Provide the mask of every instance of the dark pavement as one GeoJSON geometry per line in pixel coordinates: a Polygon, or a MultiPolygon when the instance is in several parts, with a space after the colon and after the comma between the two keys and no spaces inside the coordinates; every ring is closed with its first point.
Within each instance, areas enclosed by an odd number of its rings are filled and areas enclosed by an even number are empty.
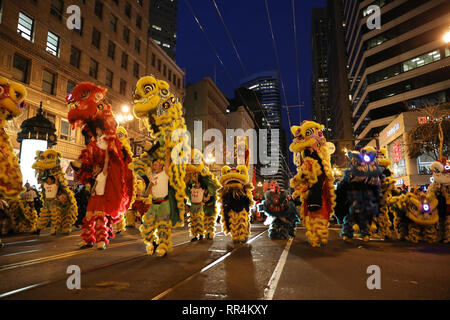
{"type": "Polygon", "coordinates": [[[187,228],[174,229],[173,236],[174,249],[165,259],[146,255],[144,244],[137,229],[130,229],[116,236],[106,250],[100,251],[94,248],[79,250],[77,246],[80,240],[79,231],[70,236],[51,236],[45,233],[40,236],[16,236],[3,238],[5,246],[0,252],[0,299],[124,299],[143,300],[152,299],[175,300],[250,300],[267,299],[286,300],[309,299],[450,299],[450,245],[438,244],[433,245],[373,240],[367,243],[357,240],[347,243],[338,238],[339,229],[331,228],[329,244],[324,248],[312,248],[305,242],[305,228],[298,228],[297,237],[291,241],[267,239],[267,226],[253,223],[250,243],[237,246],[233,245],[230,237],[226,237],[219,231],[214,241],[206,240],[191,243],[187,228]],[[69,290],[65,284],[69,275],[65,272],[69,265],[78,265],[81,270],[81,290],[69,290]],[[368,290],[366,282],[371,275],[366,272],[369,265],[379,265],[381,276],[381,289],[368,290]]]}

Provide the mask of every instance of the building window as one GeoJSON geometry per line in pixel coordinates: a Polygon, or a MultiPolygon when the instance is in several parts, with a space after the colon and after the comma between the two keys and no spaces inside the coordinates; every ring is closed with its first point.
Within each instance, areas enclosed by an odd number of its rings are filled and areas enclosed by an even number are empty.
{"type": "Polygon", "coordinates": [[[417,162],[418,174],[423,175],[432,175],[432,172],[430,167],[433,162],[435,161],[432,156],[431,156],[427,154],[422,154],[424,155],[420,155],[417,159],[417,162]]]}
{"type": "Polygon", "coordinates": [[[117,24],[118,18],[116,16],[112,15],[111,14],[110,23],[110,28],[115,32],[117,32],[117,24]]]}
{"type": "Polygon", "coordinates": [[[19,12],[17,31],[19,35],[32,42],[33,42],[34,21],[35,20],[31,18],[25,14],[21,12],[19,12]]]}
{"type": "Polygon", "coordinates": [[[124,51],[122,54],[121,65],[121,67],[126,70],[127,70],[128,64],[128,56],[124,51]]]}
{"type": "Polygon", "coordinates": [[[131,7],[130,3],[126,2],[125,5],[125,13],[130,19],[131,17],[131,7]]]}
{"type": "Polygon", "coordinates": [[[56,75],[53,73],[45,69],[43,71],[42,90],[46,93],[53,95],[54,93],[56,79],[56,75]]]}
{"type": "Polygon", "coordinates": [[[142,8],[143,4],[143,0],[137,0],[137,2],[142,8]]]}
{"type": "Polygon", "coordinates": [[[98,31],[94,26],[92,34],[92,42],[91,42],[96,48],[100,48],[100,41],[101,35],[100,31],[98,31]]]}
{"type": "Polygon", "coordinates": [[[70,94],[73,90],[75,88],[76,84],[74,81],[68,80],[66,90],[66,94],[70,94]]]}
{"type": "Polygon", "coordinates": [[[139,15],[137,15],[136,20],[136,25],[140,30],[142,27],[142,17],[139,15]]]}
{"type": "Polygon", "coordinates": [[[158,40],[154,40],[156,44],[161,45],[161,42],[158,40]]]}
{"type": "Polygon", "coordinates": [[[62,20],[63,11],[64,7],[64,1],[60,0],[53,0],[51,1],[50,12],[51,14],[56,17],[60,20],[62,20]]]}
{"type": "Polygon", "coordinates": [[[113,61],[115,57],[115,44],[113,42],[109,41],[108,46],[108,57],[110,57],[113,61]]]}
{"type": "Polygon", "coordinates": [[[71,65],[76,67],[79,68],[80,66],[81,50],[73,46],[71,48],[70,63],[71,65]]]}
{"type": "Polygon", "coordinates": [[[140,53],[140,46],[141,44],[140,39],[136,38],[135,41],[135,51],[139,53],[140,53]]]}
{"type": "Polygon", "coordinates": [[[124,27],[123,32],[123,40],[127,43],[129,43],[129,38],[130,30],[126,27],[124,27]]]}
{"type": "Polygon", "coordinates": [[[89,75],[94,78],[97,79],[98,71],[98,62],[95,60],[91,58],[90,63],[89,71],[89,75]]]}
{"type": "Polygon", "coordinates": [[[180,78],[178,78],[177,81],[177,86],[179,90],[180,88],[180,78]]]}
{"type": "Polygon", "coordinates": [[[171,81],[172,77],[172,71],[170,70],[168,70],[168,81],[171,81]]]}
{"type": "Polygon", "coordinates": [[[151,62],[151,63],[154,68],[155,64],[156,58],[155,54],[152,53],[151,62]]]}
{"type": "Polygon", "coordinates": [[[170,48],[170,45],[165,43],[163,43],[162,46],[165,47],[170,48]]]}
{"type": "Polygon", "coordinates": [[[157,30],[160,31],[162,30],[162,28],[156,25],[152,25],[152,28],[157,30]]]}
{"type": "Polygon", "coordinates": [[[165,63],[163,66],[163,76],[166,76],[167,70],[165,63]]]}
{"type": "Polygon", "coordinates": [[[175,87],[176,83],[176,74],[173,74],[173,84],[175,87]]]}
{"type": "Polygon", "coordinates": [[[76,135],[76,131],[74,130],[72,130],[71,126],[67,120],[65,119],[61,119],[60,124],[60,138],[67,141],[71,142],[75,142],[76,135]]]}
{"type": "Polygon", "coordinates": [[[51,113],[47,111],[44,111],[44,117],[47,118],[54,126],[56,123],[56,115],[51,113]]]}
{"type": "Polygon", "coordinates": [[[139,64],[136,62],[134,62],[133,69],[133,74],[137,79],[139,76],[139,64]]]}
{"type": "Polygon", "coordinates": [[[404,72],[423,66],[433,62],[441,59],[441,55],[439,50],[435,50],[431,52],[414,58],[403,63],[403,72],[404,72]]]}
{"type": "Polygon", "coordinates": [[[159,72],[161,72],[161,61],[162,60],[158,59],[158,66],[157,67],[159,72]]]}
{"type": "Polygon", "coordinates": [[[47,42],[46,47],[46,51],[50,53],[55,56],[59,56],[59,36],[55,34],[50,31],[48,31],[47,42]]]}
{"type": "Polygon", "coordinates": [[[111,70],[107,69],[106,72],[106,86],[110,87],[111,88],[112,88],[113,82],[113,72],[111,70]]]}
{"type": "Polygon", "coordinates": [[[24,83],[28,83],[29,77],[29,73],[31,62],[30,60],[23,57],[17,54],[14,54],[13,63],[13,78],[24,83]]]}
{"type": "Polygon", "coordinates": [[[103,11],[103,3],[101,1],[97,0],[95,2],[94,12],[96,16],[97,15],[100,19],[102,19],[103,11]]]}
{"type": "Polygon", "coordinates": [[[119,90],[120,94],[125,95],[126,91],[126,81],[124,79],[120,79],[120,88],[119,90]]]}
{"type": "Polygon", "coordinates": [[[80,22],[80,29],[74,28],[73,31],[77,33],[81,36],[82,36],[82,34],[84,23],[84,19],[82,16],[80,22]]]}

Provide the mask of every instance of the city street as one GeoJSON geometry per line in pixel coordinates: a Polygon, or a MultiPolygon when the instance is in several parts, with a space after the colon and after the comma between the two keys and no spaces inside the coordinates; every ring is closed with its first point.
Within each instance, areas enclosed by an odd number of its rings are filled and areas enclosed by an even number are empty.
{"type": "Polygon", "coordinates": [[[375,240],[365,243],[357,239],[348,244],[338,238],[338,226],[330,228],[330,241],[326,248],[312,248],[305,242],[305,229],[299,226],[296,239],[272,241],[267,236],[267,226],[253,223],[251,238],[246,245],[234,246],[230,238],[219,232],[213,241],[205,240],[191,243],[187,228],[176,229],[173,233],[174,250],[164,259],[145,255],[145,246],[137,230],[133,228],[116,236],[105,251],[100,251],[95,248],[81,250],[77,248],[80,230],[69,236],[50,236],[46,231],[39,236],[27,235],[3,237],[4,246],[0,252],[0,299],[56,299],[73,300],[77,299],[186,300],[245,300],[272,299],[276,300],[317,299],[450,299],[450,275],[448,271],[450,260],[450,245],[415,244],[404,242],[375,240]],[[69,290],[66,283],[69,276],[67,269],[71,264],[81,268],[81,289],[69,290]],[[381,289],[368,290],[367,280],[371,275],[366,269],[373,264],[380,267],[381,289]]]}

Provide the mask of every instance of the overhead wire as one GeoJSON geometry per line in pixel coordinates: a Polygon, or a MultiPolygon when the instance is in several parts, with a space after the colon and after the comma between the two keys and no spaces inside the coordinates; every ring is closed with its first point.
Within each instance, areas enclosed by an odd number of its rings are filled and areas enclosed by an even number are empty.
{"type": "Polygon", "coordinates": [[[292,5],[293,21],[294,39],[295,51],[296,61],[297,81],[298,104],[300,107],[299,112],[299,116],[300,124],[302,121],[302,104],[301,100],[300,83],[300,77],[299,62],[298,58],[299,58],[298,44],[297,42],[296,21],[296,14],[294,0],[292,0],[292,5]]]}
{"type": "MultiPolygon", "coordinates": [[[[236,83],[223,62],[218,53],[217,50],[209,39],[204,29],[195,13],[190,5],[189,0],[185,0],[186,4],[198,25],[200,29],[203,33],[210,47],[214,52],[229,79],[234,83],[236,83]]],[[[280,153],[283,160],[286,166],[287,166],[289,178],[292,176],[289,168],[289,164],[287,160],[282,153],[280,153]]],[[[248,104],[238,90],[238,94],[245,105],[247,110],[251,111],[248,104]]],[[[261,102],[257,99],[259,107],[267,119],[267,113],[262,107],[261,102]]],[[[267,122],[269,129],[272,129],[270,124],[271,123],[267,122]]],[[[242,62],[242,66],[245,73],[246,70],[242,62]]],[[[260,128],[258,123],[256,123],[259,130],[263,128],[260,128]]],[[[231,34],[228,33],[233,43],[232,39],[231,34]]],[[[225,26],[225,24],[222,17],[222,22],[225,26]]],[[[238,51],[235,45],[235,52],[238,51]]],[[[220,11],[216,5],[216,9],[220,12],[220,11]]],[[[242,61],[240,58],[240,63],[242,61]]]]}

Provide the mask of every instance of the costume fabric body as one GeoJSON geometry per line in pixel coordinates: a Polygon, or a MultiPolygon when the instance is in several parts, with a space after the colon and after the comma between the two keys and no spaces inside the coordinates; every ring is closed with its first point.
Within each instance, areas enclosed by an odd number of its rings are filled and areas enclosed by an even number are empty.
{"type": "Polygon", "coordinates": [[[361,236],[364,241],[368,241],[370,237],[370,225],[372,224],[373,218],[378,216],[380,211],[380,204],[382,197],[380,183],[380,176],[385,169],[378,164],[377,155],[377,151],[373,148],[369,147],[359,151],[348,151],[347,156],[349,159],[349,168],[344,171],[344,175],[337,185],[336,190],[337,199],[336,216],[341,224],[343,225],[341,235],[344,240],[348,240],[354,237],[354,227],[359,228],[361,236]]]}
{"type": "Polygon", "coordinates": [[[250,235],[250,208],[253,204],[253,197],[252,193],[253,187],[249,180],[248,169],[246,165],[239,165],[235,168],[231,168],[227,166],[222,167],[221,172],[220,183],[222,186],[218,191],[218,198],[221,205],[222,229],[224,234],[226,235],[230,234],[234,243],[243,243],[247,241],[250,235]]]}
{"type": "Polygon", "coordinates": [[[16,198],[23,191],[22,182],[22,175],[20,169],[18,160],[14,152],[8,136],[5,130],[6,121],[21,115],[24,107],[24,103],[27,93],[25,87],[18,83],[13,82],[0,76],[0,197],[7,198],[16,198]]]}
{"type": "Polygon", "coordinates": [[[281,191],[276,181],[272,181],[270,185],[270,190],[266,191],[264,197],[264,201],[258,205],[258,210],[264,212],[265,215],[271,219],[271,221],[268,233],[269,238],[274,239],[288,239],[295,236],[296,232],[296,226],[300,221],[298,212],[293,201],[289,199],[288,193],[285,191],[281,191]]]}
{"type": "Polygon", "coordinates": [[[71,109],[68,115],[68,119],[73,128],[80,127],[88,138],[87,146],[82,150],[78,160],[71,163],[74,170],[75,178],[83,184],[87,184],[93,177],[93,169],[97,166],[103,167],[106,153],[109,154],[108,171],[106,175],[104,194],[91,197],[88,205],[86,217],[83,222],[83,231],[81,235],[85,244],[90,245],[97,242],[100,249],[109,243],[109,237],[114,237],[111,228],[113,223],[120,222],[121,216],[128,208],[133,197],[134,187],[131,177],[132,173],[128,166],[130,160],[123,152],[123,146],[116,131],[117,124],[111,111],[111,106],[106,100],[106,89],[88,82],[82,82],[76,86],[66,98],[68,105],[71,109]],[[97,129],[101,129],[102,135],[97,137],[97,129]]]}
{"type": "MultiPolygon", "coordinates": [[[[392,197],[395,196],[395,181],[392,177],[392,174],[389,167],[392,163],[387,157],[387,149],[381,148],[378,152],[378,163],[382,168],[382,172],[380,176],[381,190],[382,197],[380,201],[379,212],[373,217],[372,224],[370,230],[370,236],[377,236],[383,239],[387,238],[391,238],[392,234],[391,228],[393,224],[393,215],[391,219],[389,209],[389,205],[392,200],[392,197]]],[[[369,148],[364,148],[368,151],[372,150],[369,148]]]]}
{"type": "MultiPolygon", "coordinates": [[[[174,95],[170,93],[168,83],[150,76],[146,76],[138,80],[133,93],[133,111],[136,117],[143,121],[149,133],[151,143],[147,145],[146,150],[139,158],[151,168],[154,161],[166,162],[167,157],[171,157],[171,161],[167,169],[167,195],[162,198],[152,193],[152,203],[149,209],[142,219],[143,224],[140,228],[141,234],[147,246],[147,254],[156,253],[157,256],[164,256],[172,249],[171,228],[184,225],[185,202],[185,168],[190,156],[187,140],[184,136],[186,129],[185,121],[182,114],[182,107],[174,95]]],[[[159,181],[158,189],[163,187],[159,181]]],[[[158,177],[166,179],[163,174],[158,177]]],[[[158,192],[166,190],[161,188],[158,192]]]]}
{"type": "Polygon", "coordinates": [[[427,192],[437,198],[438,202],[438,211],[440,220],[439,227],[441,233],[441,237],[444,243],[450,243],[450,161],[443,157],[440,161],[433,162],[431,165],[431,169],[433,173],[433,181],[427,192]]]}
{"type": "Polygon", "coordinates": [[[305,224],[307,229],[306,234],[308,242],[314,247],[318,247],[324,245],[328,242],[328,221],[334,212],[335,200],[334,187],[333,183],[334,179],[332,172],[327,142],[322,132],[324,126],[312,121],[303,121],[301,125],[290,127],[294,137],[293,141],[289,148],[294,154],[294,162],[297,166],[297,174],[291,179],[290,184],[294,189],[293,197],[297,204],[297,208],[300,214],[300,218],[305,224]]]}
{"type": "Polygon", "coordinates": [[[37,213],[35,209],[27,205],[25,201],[18,199],[10,199],[7,204],[9,204],[4,211],[5,216],[3,216],[7,219],[3,221],[7,224],[4,225],[5,229],[1,232],[4,234],[8,232],[6,230],[11,230],[17,233],[30,232],[35,231],[37,227],[38,217],[37,213]]]}
{"type": "Polygon", "coordinates": [[[126,218],[126,214],[131,208],[136,200],[137,184],[136,176],[133,171],[132,167],[133,155],[127,132],[125,128],[120,125],[117,129],[117,133],[120,141],[122,144],[122,152],[124,156],[124,160],[125,165],[130,169],[125,171],[126,175],[125,174],[126,185],[133,185],[133,192],[126,212],[121,213],[121,217],[120,221],[115,224],[114,227],[117,233],[121,232],[126,230],[127,223],[126,218]]]}
{"type": "Polygon", "coordinates": [[[429,243],[434,243],[440,240],[438,228],[439,220],[439,216],[437,208],[438,204],[438,200],[431,193],[423,196],[419,196],[413,193],[409,192],[399,196],[393,197],[390,203],[390,208],[394,213],[394,225],[395,231],[399,240],[406,240],[417,244],[420,241],[425,241],[429,243]]]}
{"type": "Polygon", "coordinates": [[[185,179],[187,188],[186,189],[186,194],[189,198],[191,204],[189,212],[190,218],[189,223],[190,233],[194,238],[193,240],[198,238],[202,239],[204,235],[208,239],[213,239],[215,235],[215,223],[217,216],[216,200],[217,198],[217,190],[220,186],[220,184],[216,177],[212,174],[202,160],[203,156],[199,150],[195,149],[192,152],[191,163],[186,165],[186,175],[185,179]]]}
{"type": "Polygon", "coordinates": [[[51,219],[51,233],[54,234],[58,231],[68,234],[72,231],[72,227],[76,222],[78,214],[78,208],[73,191],[69,188],[60,164],[61,154],[54,150],[48,149],[47,151],[36,151],[36,162],[31,166],[35,169],[37,178],[42,186],[42,195],[41,197],[43,204],[40,214],[37,229],[44,230],[51,219]],[[55,182],[50,184],[49,178],[52,178],[55,182]]]}

